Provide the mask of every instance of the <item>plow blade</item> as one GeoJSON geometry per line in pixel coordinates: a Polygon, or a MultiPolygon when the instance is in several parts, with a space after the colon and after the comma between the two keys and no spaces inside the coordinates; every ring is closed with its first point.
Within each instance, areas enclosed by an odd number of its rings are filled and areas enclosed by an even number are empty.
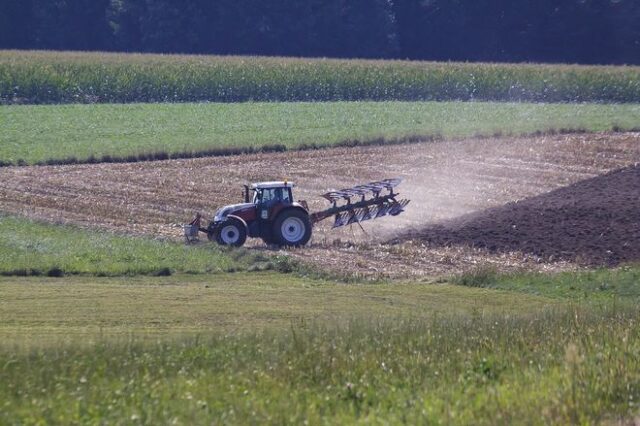
{"type": "Polygon", "coordinates": [[[372,182],[368,184],[360,185],[350,188],[327,192],[321,196],[331,202],[336,202],[343,199],[348,201],[351,197],[358,196],[364,196],[371,194],[377,197],[385,189],[393,193],[393,188],[401,183],[403,179],[395,178],[391,179],[387,179],[380,181],[372,182]]]}
{"type": "Polygon", "coordinates": [[[336,228],[379,218],[389,215],[396,216],[403,212],[409,201],[408,199],[397,200],[396,198],[399,194],[394,192],[394,188],[402,182],[398,177],[369,183],[339,190],[330,191],[322,195],[327,200],[334,205],[323,211],[312,213],[310,217],[311,222],[315,223],[330,217],[334,217],[333,228],[336,228]],[[338,201],[342,201],[343,205],[338,205],[338,201]],[[352,201],[354,197],[358,198],[352,201]]]}
{"type": "Polygon", "coordinates": [[[382,217],[387,215],[396,216],[402,213],[410,200],[404,199],[396,202],[386,203],[379,205],[369,206],[343,211],[336,214],[334,223],[332,228],[336,228],[382,217]]]}
{"type": "Polygon", "coordinates": [[[363,214],[359,217],[359,221],[363,221],[370,220],[374,218],[375,218],[375,213],[377,210],[377,206],[370,206],[372,207],[367,207],[363,208],[363,214]]]}
{"type": "Polygon", "coordinates": [[[411,200],[404,199],[392,205],[389,210],[389,215],[393,216],[397,216],[398,215],[404,211],[404,209],[409,202],[411,200]]]}
{"type": "Polygon", "coordinates": [[[387,215],[388,211],[390,210],[390,206],[388,205],[384,205],[379,207],[376,215],[375,218],[379,218],[387,215]]]}
{"type": "Polygon", "coordinates": [[[344,212],[336,214],[334,223],[333,228],[335,228],[347,225],[348,219],[349,221],[349,216],[348,212],[344,212]]]}

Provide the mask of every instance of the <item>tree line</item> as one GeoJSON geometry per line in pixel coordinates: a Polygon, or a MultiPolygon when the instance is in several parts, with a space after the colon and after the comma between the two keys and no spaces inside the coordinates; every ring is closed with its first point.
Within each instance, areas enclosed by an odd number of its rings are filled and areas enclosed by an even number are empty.
{"type": "Polygon", "coordinates": [[[0,49],[96,50],[137,52],[301,56],[509,62],[560,62],[594,64],[640,64],[640,1],[633,0],[0,0],[0,49]]]}

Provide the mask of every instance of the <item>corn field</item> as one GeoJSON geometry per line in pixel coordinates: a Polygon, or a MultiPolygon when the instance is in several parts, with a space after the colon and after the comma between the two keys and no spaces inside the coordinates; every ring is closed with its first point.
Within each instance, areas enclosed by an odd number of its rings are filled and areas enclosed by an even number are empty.
{"type": "Polygon", "coordinates": [[[640,102],[640,67],[619,67],[563,65],[463,63],[445,63],[398,61],[346,60],[166,55],[19,51],[0,51],[0,102],[6,104],[168,102],[323,101],[350,100],[478,100],[556,102],[640,102]]]}

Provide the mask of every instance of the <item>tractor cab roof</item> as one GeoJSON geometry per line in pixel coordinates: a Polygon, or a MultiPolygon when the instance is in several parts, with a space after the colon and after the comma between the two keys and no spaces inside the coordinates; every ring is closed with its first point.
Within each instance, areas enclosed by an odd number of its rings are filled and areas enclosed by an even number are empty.
{"type": "Polygon", "coordinates": [[[290,188],[294,187],[294,183],[293,182],[283,181],[272,181],[268,182],[264,182],[254,183],[251,185],[251,189],[263,189],[278,188],[282,188],[286,187],[290,188]]]}

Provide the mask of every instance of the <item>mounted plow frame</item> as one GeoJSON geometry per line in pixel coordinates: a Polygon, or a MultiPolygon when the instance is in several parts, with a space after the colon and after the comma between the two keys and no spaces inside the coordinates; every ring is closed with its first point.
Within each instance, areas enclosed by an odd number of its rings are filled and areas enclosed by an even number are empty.
{"type": "Polygon", "coordinates": [[[387,215],[396,216],[402,213],[411,200],[405,199],[395,199],[400,194],[393,191],[403,180],[399,178],[373,182],[323,194],[322,197],[326,199],[333,204],[331,208],[319,212],[311,213],[309,217],[312,224],[334,216],[334,223],[332,228],[336,228],[382,217],[387,215]],[[352,202],[352,197],[360,197],[360,201],[352,202]],[[338,201],[343,201],[347,204],[338,205],[338,201]],[[388,194],[380,194],[385,190],[389,191],[388,194]],[[373,195],[373,198],[367,198],[367,195],[373,195]]]}

